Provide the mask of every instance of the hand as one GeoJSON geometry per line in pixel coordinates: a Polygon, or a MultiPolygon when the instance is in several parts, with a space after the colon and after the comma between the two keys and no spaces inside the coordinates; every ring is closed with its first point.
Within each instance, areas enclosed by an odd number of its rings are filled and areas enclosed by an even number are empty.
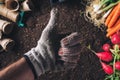
{"type": "Polygon", "coordinates": [[[50,17],[51,16],[49,21],[46,27],[43,31],[39,40],[38,39],[38,43],[37,46],[28,52],[24,55],[26,59],[26,62],[27,60],[29,64],[30,62],[30,67],[32,68],[33,72],[35,75],[36,76],[38,77],[39,76],[47,71],[51,71],[55,69],[55,60],[56,62],[55,57],[55,53],[53,49],[52,42],[53,44],[52,40],[53,34],[54,36],[54,31],[56,23],[57,20],[56,20],[58,17],[58,10],[55,8],[54,7],[51,11],[50,17]]]}
{"type": "Polygon", "coordinates": [[[46,27],[43,31],[39,40],[38,39],[38,43],[36,47],[32,49],[24,55],[26,59],[27,62],[28,60],[28,64],[29,62],[31,66],[31,64],[34,65],[29,67],[31,67],[33,72],[35,75],[36,76],[38,77],[39,76],[47,71],[53,71],[55,68],[55,60],[56,62],[55,57],[55,53],[53,49],[52,42],[52,40],[54,36],[53,36],[56,23],[58,16],[58,10],[55,8],[54,8],[51,10],[50,19],[46,27]]]}
{"type": "Polygon", "coordinates": [[[55,67],[55,53],[53,47],[53,42],[54,44],[53,39],[53,38],[56,33],[54,33],[57,19],[58,17],[58,9],[54,8],[51,10],[51,15],[50,13],[51,17],[49,21],[49,22],[46,27],[43,31],[39,40],[38,43],[37,47],[35,49],[38,53],[39,51],[42,56],[47,62],[48,66],[48,70],[53,70],[55,67]]]}
{"type": "Polygon", "coordinates": [[[55,56],[55,52],[53,47],[54,47],[53,45],[54,41],[53,43],[53,38],[55,34],[54,31],[56,23],[58,16],[57,18],[58,14],[58,10],[55,8],[54,7],[51,11],[51,16],[49,22],[46,27],[43,31],[36,47],[31,50],[25,54],[26,60],[29,62],[27,63],[31,63],[30,66],[32,63],[31,69],[33,66],[33,69],[32,69],[34,73],[37,77],[46,72],[47,71],[51,71],[58,70],[58,67],[62,67],[59,69],[66,67],[66,68],[70,66],[71,67],[75,66],[75,62],[76,63],[78,59],[77,59],[79,54],[79,50],[80,46],[79,41],[79,36],[81,36],[77,33],[74,33],[69,36],[66,37],[61,40],[61,45],[63,53],[64,54],[59,56],[61,56],[61,60],[64,61],[64,65],[62,65],[59,63],[58,62],[56,66],[56,61],[57,61],[55,56]]]}
{"type": "Polygon", "coordinates": [[[80,41],[79,43],[80,39],[80,34],[76,32],[74,33],[73,33],[70,35],[66,37],[61,40],[61,49],[59,51],[59,55],[61,56],[61,60],[65,62],[64,63],[63,66],[68,69],[73,68],[75,67],[79,58],[80,52],[80,41]]]}

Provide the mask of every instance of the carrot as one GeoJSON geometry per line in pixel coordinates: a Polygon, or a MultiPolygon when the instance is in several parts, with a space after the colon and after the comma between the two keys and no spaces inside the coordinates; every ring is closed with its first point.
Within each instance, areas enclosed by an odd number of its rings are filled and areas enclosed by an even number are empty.
{"type": "Polygon", "coordinates": [[[116,32],[120,30],[120,19],[118,19],[118,20],[114,26],[113,25],[113,29],[112,27],[109,32],[108,32],[106,36],[109,37],[116,32]]]}
{"type": "Polygon", "coordinates": [[[115,12],[114,13],[114,14],[109,23],[108,26],[109,27],[111,28],[115,23],[120,16],[120,3],[116,6],[118,6],[115,12]]]}
{"type": "MultiPolygon", "coordinates": [[[[113,29],[115,28],[113,27],[112,28],[108,28],[107,31],[108,33],[113,29]]],[[[118,19],[115,25],[114,26],[117,26],[119,23],[119,19],[118,19]]]]}
{"type": "Polygon", "coordinates": [[[109,23],[114,14],[114,13],[116,10],[118,6],[116,5],[108,16],[105,22],[105,24],[107,27],[109,23]]]}
{"type": "Polygon", "coordinates": [[[107,32],[111,31],[111,28],[109,28],[108,27],[107,32]]]}

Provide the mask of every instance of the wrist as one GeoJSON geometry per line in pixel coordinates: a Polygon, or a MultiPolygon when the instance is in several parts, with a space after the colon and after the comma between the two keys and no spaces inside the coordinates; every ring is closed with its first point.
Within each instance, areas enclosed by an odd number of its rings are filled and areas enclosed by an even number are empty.
{"type": "Polygon", "coordinates": [[[24,55],[23,57],[24,57],[27,63],[33,74],[35,79],[37,79],[37,75],[35,69],[28,56],[24,55]]]}
{"type": "Polygon", "coordinates": [[[43,56],[37,55],[40,53],[35,52],[35,48],[32,49],[28,52],[24,54],[24,58],[25,58],[32,71],[34,75],[35,79],[38,78],[41,74],[45,73],[45,69],[44,65],[45,63],[42,57],[43,56]]]}

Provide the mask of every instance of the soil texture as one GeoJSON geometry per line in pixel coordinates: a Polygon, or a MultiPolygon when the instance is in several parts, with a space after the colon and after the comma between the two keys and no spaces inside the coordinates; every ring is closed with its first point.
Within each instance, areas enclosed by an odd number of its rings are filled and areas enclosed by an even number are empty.
{"type": "MultiPolygon", "coordinates": [[[[55,36],[57,41],[56,44],[57,45],[59,45],[58,41],[59,42],[61,38],[73,32],[78,32],[81,34],[80,38],[81,38],[80,42],[81,46],[80,57],[77,66],[73,69],[65,71],[55,72],[54,73],[48,72],[44,74],[40,77],[40,80],[103,80],[105,76],[105,74],[101,67],[101,65],[98,58],[88,49],[87,48],[88,45],[91,45],[92,49],[97,52],[101,51],[101,46],[105,43],[109,41],[106,37],[105,34],[105,30],[99,28],[91,23],[86,21],[83,14],[85,10],[85,4],[83,4],[87,1],[83,0],[84,3],[81,3],[81,0],[68,0],[67,2],[60,4],[53,5],[59,9],[59,18],[57,22],[57,28],[56,32],[58,32],[59,36],[55,36]]],[[[0,69],[2,69],[21,58],[23,55],[25,53],[31,49],[31,48],[35,47],[41,35],[42,31],[45,27],[48,22],[50,15],[49,15],[52,8],[50,5],[50,4],[49,0],[32,0],[35,5],[35,10],[25,14],[29,14],[24,18],[27,18],[26,23],[26,27],[24,28],[15,27],[12,33],[11,34],[6,36],[14,40],[15,40],[16,44],[14,48],[11,52],[4,52],[0,53],[0,69]]]]}

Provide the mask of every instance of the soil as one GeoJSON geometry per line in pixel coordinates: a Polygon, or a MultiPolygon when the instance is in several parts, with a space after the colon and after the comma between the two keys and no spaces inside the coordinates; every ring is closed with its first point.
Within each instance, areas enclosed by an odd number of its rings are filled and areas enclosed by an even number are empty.
{"type": "MultiPolygon", "coordinates": [[[[68,2],[61,4],[54,5],[59,9],[59,19],[57,23],[57,28],[56,32],[58,32],[59,36],[55,36],[57,41],[58,41],[63,37],[68,34],[74,32],[78,31],[77,32],[81,33],[81,38],[80,42],[81,46],[80,57],[78,63],[76,67],[70,70],[57,72],[52,72],[54,73],[48,72],[44,74],[40,77],[40,80],[103,80],[105,76],[105,74],[101,67],[100,63],[97,57],[89,50],[87,48],[88,45],[91,45],[92,49],[97,52],[101,51],[101,46],[105,43],[110,41],[105,37],[105,30],[101,29],[89,22],[85,21],[83,14],[83,13],[85,10],[85,5],[81,3],[81,0],[68,0],[68,2]]],[[[26,23],[26,27],[24,28],[15,27],[13,31],[10,35],[6,36],[8,37],[14,40],[15,40],[16,44],[13,50],[9,52],[4,52],[0,53],[0,69],[2,69],[21,58],[23,55],[25,53],[31,49],[32,48],[36,46],[37,42],[38,41],[42,31],[45,27],[48,21],[50,16],[49,15],[51,8],[49,1],[50,0],[33,0],[33,2],[35,5],[35,11],[28,13],[30,15],[28,15],[26,23]]],[[[56,46],[60,44],[56,42],[56,46]]],[[[85,0],[82,1],[86,2],[85,0]]]]}

